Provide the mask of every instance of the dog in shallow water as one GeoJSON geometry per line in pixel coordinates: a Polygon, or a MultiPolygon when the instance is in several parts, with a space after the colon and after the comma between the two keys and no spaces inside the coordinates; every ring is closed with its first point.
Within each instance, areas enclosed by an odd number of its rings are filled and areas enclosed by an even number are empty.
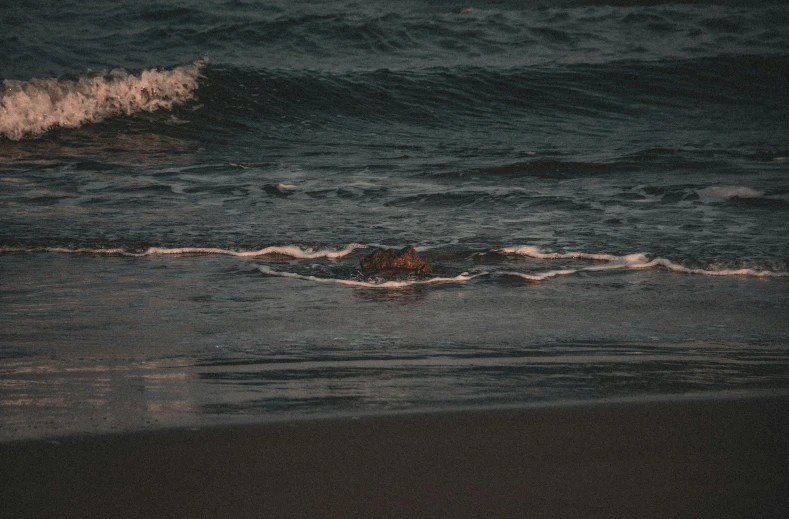
{"type": "Polygon", "coordinates": [[[429,273],[433,271],[432,266],[420,258],[416,250],[412,245],[399,250],[393,249],[377,249],[370,254],[360,259],[361,273],[366,276],[371,274],[404,272],[425,273],[429,273]]]}

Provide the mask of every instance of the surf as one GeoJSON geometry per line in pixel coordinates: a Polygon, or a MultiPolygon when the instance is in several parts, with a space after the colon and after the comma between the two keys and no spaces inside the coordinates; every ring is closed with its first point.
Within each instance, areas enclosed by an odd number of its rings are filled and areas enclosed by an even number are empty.
{"type": "Polygon", "coordinates": [[[88,123],[95,123],[114,116],[169,109],[193,99],[204,64],[203,59],[188,64],[167,69],[151,68],[136,74],[119,68],[104,72],[84,74],[76,78],[35,78],[28,81],[4,80],[0,100],[0,135],[14,141],[40,136],[54,128],[76,128],[88,123]]]}

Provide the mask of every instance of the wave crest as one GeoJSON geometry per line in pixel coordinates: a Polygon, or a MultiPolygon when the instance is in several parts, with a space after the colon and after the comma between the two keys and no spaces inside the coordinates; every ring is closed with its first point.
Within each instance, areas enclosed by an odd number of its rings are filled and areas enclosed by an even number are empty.
{"type": "Polygon", "coordinates": [[[54,127],[74,128],[89,122],[98,122],[109,116],[142,112],[152,112],[162,108],[167,109],[192,99],[204,64],[202,60],[167,70],[147,69],[136,75],[119,68],[103,74],[91,74],[74,79],[36,78],[29,81],[4,80],[0,100],[0,134],[11,140],[40,135],[54,127]]]}

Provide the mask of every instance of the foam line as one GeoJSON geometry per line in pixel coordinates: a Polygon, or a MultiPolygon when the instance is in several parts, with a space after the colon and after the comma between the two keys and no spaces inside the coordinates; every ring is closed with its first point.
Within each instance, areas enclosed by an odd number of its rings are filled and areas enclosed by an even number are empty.
{"type": "Polygon", "coordinates": [[[577,252],[561,253],[543,253],[537,247],[529,246],[519,247],[502,248],[494,251],[505,254],[513,254],[531,257],[537,259],[585,259],[603,261],[616,261],[623,257],[606,254],[593,254],[577,252]]]}
{"type": "Polygon", "coordinates": [[[498,249],[498,252],[516,254],[541,259],[585,259],[603,261],[607,262],[606,264],[581,267],[571,269],[553,270],[545,272],[529,274],[511,271],[501,272],[501,274],[515,276],[534,281],[540,281],[550,278],[565,275],[570,275],[580,272],[625,269],[646,269],[660,267],[676,272],[688,274],[714,276],[784,277],[789,277],[789,273],[748,268],[736,269],[722,269],[718,270],[686,267],[676,264],[665,258],[655,258],[650,261],[645,253],[639,253],[622,256],[603,254],[589,254],[577,252],[561,253],[544,253],[535,247],[519,247],[498,249]]]}
{"type": "MultiPolygon", "coordinates": [[[[789,272],[780,272],[750,268],[732,269],[709,269],[685,267],[664,258],[649,259],[644,252],[621,256],[606,254],[593,254],[578,252],[556,253],[546,253],[533,246],[518,247],[496,249],[490,252],[517,254],[544,260],[565,259],[595,260],[601,262],[593,265],[534,273],[524,273],[512,271],[498,272],[502,275],[511,275],[534,281],[540,281],[550,278],[582,272],[604,271],[609,270],[663,268],[680,273],[696,275],[723,276],[773,277],[778,278],[789,277],[789,272]]],[[[197,247],[167,248],[152,247],[140,252],[133,252],[120,248],[107,249],[50,247],[30,248],[0,247],[0,253],[33,253],[50,252],[66,254],[80,254],[135,257],[142,257],[158,255],[225,255],[243,258],[252,258],[270,255],[281,255],[297,259],[340,258],[348,255],[359,249],[369,248],[372,246],[353,243],[341,249],[324,249],[314,250],[293,245],[271,246],[253,251],[237,251],[219,248],[197,247]]],[[[411,285],[447,282],[462,282],[487,273],[470,276],[464,274],[451,278],[433,278],[416,281],[392,281],[380,283],[346,280],[316,278],[272,271],[265,273],[290,277],[298,277],[315,281],[332,282],[349,285],[391,288],[411,285]]]]}
{"type": "Polygon", "coordinates": [[[108,255],[134,257],[141,257],[157,255],[182,255],[186,254],[201,255],[226,255],[244,258],[249,258],[277,254],[300,259],[308,259],[327,258],[331,259],[343,257],[360,248],[367,248],[364,245],[353,243],[340,250],[322,249],[315,251],[293,245],[283,246],[271,246],[255,251],[235,251],[226,249],[197,247],[169,248],[152,247],[142,252],[130,252],[121,248],[107,249],[75,248],[75,249],[55,247],[33,249],[11,248],[0,248],[0,252],[10,253],[31,252],[51,252],[67,254],[83,254],[108,255]]]}
{"type": "MultiPolygon", "coordinates": [[[[583,259],[587,259],[591,256],[598,260],[602,256],[607,256],[614,259],[609,260],[605,259],[610,263],[594,265],[572,269],[553,270],[541,273],[529,274],[508,271],[501,273],[505,275],[514,275],[528,280],[537,281],[541,281],[549,278],[567,275],[571,275],[583,271],[601,271],[634,268],[639,268],[640,265],[645,265],[646,257],[644,254],[635,254],[621,257],[617,256],[601,255],[574,253],[560,254],[558,259],[573,258],[578,258],[577,254],[583,259]]],[[[548,259],[554,259],[551,254],[547,254],[548,259]]]]}
{"type": "Polygon", "coordinates": [[[12,140],[38,136],[55,127],[74,128],[89,122],[98,122],[110,116],[167,109],[192,99],[204,62],[199,60],[193,63],[166,70],[148,69],[137,75],[118,69],[102,74],[85,75],[75,79],[38,78],[27,81],[4,80],[0,96],[0,134],[12,140]]]}
{"type": "Polygon", "coordinates": [[[257,265],[258,270],[262,273],[267,275],[288,278],[325,283],[332,283],[351,286],[370,288],[401,288],[416,285],[420,285],[444,283],[459,283],[466,282],[476,277],[487,274],[483,273],[472,275],[464,273],[454,277],[438,277],[420,280],[404,280],[400,281],[392,280],[378,283],[361,281],[344,279],[328,278],[322,278],[314,276],[307,276],[289,272],[277,271],[263,265],[257,265]]]}
{"type": "Polygon", "coordinates": [[[549,278],[565,275],[571,275],[577,273],[580,269],[566,269],[564,270],[555,270],[534,274],[529,274],[511,271],[507,271],[501,272],[502,275],[506,275],[518,277],[531,281],[542,281],[549,278]]]}
{"type": "Polygon", "coordinates": [[[648,262],[631,265],[630,268],[638,269],[643,268],[651,268],[660,266],[676,272],[712,276],[740,276],[763,277],[789,277],[789,273],[764,270],[758,270],[749,268],[735,269],[710,270],[697,268],[691,268],[678,265],[665,258],[656,258],[648,262]]]}

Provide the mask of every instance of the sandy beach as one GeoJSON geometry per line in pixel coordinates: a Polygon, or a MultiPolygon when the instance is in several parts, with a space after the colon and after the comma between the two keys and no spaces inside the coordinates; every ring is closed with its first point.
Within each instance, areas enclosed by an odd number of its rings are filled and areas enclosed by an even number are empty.
{"type": "Polygon", "coordinates": [[[188,430],[173,430],[0,443],[0,499],[3,517],[436,517],[787,517],[789,502],[789,396],[679,398],[566,404],[513,409],[452,411],[336,418],[188,430]]]}

